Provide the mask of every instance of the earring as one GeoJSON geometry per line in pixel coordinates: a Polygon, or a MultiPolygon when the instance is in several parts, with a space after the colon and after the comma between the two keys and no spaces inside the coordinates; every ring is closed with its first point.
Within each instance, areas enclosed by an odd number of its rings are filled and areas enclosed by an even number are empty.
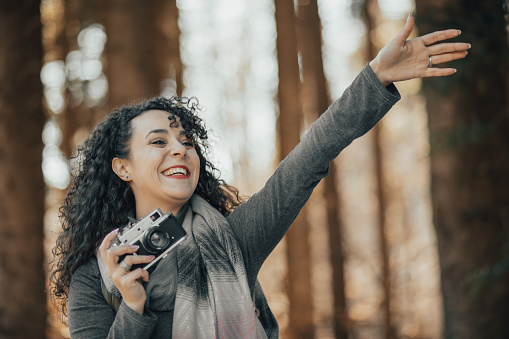
{"type": "Polygon", "coordinates": [[[130,180],[130,176],[128,175],[126,175],[125,179],[128,180],[130,180]]]}

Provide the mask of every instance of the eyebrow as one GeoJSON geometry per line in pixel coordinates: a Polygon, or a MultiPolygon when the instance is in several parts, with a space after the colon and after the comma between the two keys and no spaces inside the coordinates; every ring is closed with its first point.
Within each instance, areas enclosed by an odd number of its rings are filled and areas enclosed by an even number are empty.
{"type": "MultiPolygon", "coordinates": [[[[150,134],[155,134],[162,133],[167,134],[170,132],[166,129],[156,129],[149,132],[148,133],[145,138],[146,139],[148,138],[150,134]]],[[[179,135],[186,135],[187,137],[187,134],[185,130],[181,130],[179,133],[179,135]]]]}
{"type": "Polygon", "coordinates": [[[150,134],[154,134],[161,133],[167,134],[169,133],[168,130],[164,129],[157,129],[153,130],[149,132],[148,133],[145,138],[146,140],[150,134]]]}

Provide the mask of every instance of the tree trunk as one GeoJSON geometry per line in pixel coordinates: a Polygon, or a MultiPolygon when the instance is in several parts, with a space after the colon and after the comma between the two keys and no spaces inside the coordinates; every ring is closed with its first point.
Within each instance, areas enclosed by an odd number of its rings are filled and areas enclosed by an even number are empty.
{"type": "Polygon", "coordinates": [[[64,0],[46,0],[41,6],[41,17],[43,34],[43,38],[44,62],[48,62],[60,60],[64,60],[67,53],[67,49],[65,13],[65,5],[64,0]]]}
{"type": "MultiPolygon", "coordinates": [[[[178,23],[179,14],[176,0],[167,0],[167,5],[168,9],[164,12],[168,14],[160,20],[160,25],[162,25],[162,29],[167,39],[168,53],[169,58],[168,62],[170,69],[166,71],[175,82],[175,93],[181,98],[183,90],[183,68],[180,56],[180,29],[178,23]]],[[[165,70],[169,66],[162,64],[165,70]]]]}
{"type": "Polygon", "coordinates": [[[427,99],[431,145],[432,202],[438,245],[444,302],[444,326],[445,338],[509,338],[509,277],[507,265],[509,258],[508,250],[509,200],[509,156],[508,87],[509,70],[507,56],[509,51],[503,0],[470,1],[464,0],[424,1],[416,1],[420,34],[425,34],[438,29],[455,28],[462,30],[461,41],[470,42],[473,47],[467,59],[455,62],[458,73],[448,79],[432,79],[424,81],[424,93],[427,99]]]}
{"type": "MultiPolygon", "coordinates": [[[[77,41],[79,33],[84,29],[93,24],[99,24],[104,25],[106,14],[106,4],[100,0],[67,0],[61,2],[64,7],[64,16],[65,38],[63,46],[65,54],[62,60],[64,60],[69,52],[79,50],[77,41]]],[[[75,137],[77,132],[81,129],[85,131],[91,130],[95,126],[96,115],[101,115],[95,107],[88,107],[81,98],[77,103],[67,88],[64,95],[66,102],[64,109],[58,116],[59,121],[63,136],[60,147],[63,153],[69,158],[75,148],[77,143],[79,144],[88,133],[77,139],[75,137]]],[[[84,85],[80,83],[80,88],[84,85]]]]}
{"type": "MultiPolygon", "coordinates": [[[[383,325],[385,339],[394,339],[396,336],[392,323],[391,308],[391,276],[389,260],[390,251],[387,236],[387,230],[386,209],[387,205],[386,198],[382,153],[382,140],[381,136],[382,122],[379,122],[373,129],[374,139],[374,151],[376,179],[376,194],[379,202],[378,206],[379,238],[380,244],[381,266],[382,264],[381,274],[383,297],[382,301],[383,325]]],[[[366,58],[368,62],[374,59],[378,53],[380,47],[375,45],[372,38],[372,34],[377,27],[381,15],[379,6],[377,0],[364,0],[363,9],[363,15],[366,26],[367,33],[366,44],[366,58]]]]}
{"type": "Polygon", "coordinates": [[[160,58],[164,57],[159,53],[158,43],[165,43],[154,15],[160,8],[161,0],[141,1],[126,2],[122,0],[110,0],[108,6],[106,25],[106,32],[108,40],[106,44],[107,62],[106,73],[109,85],[109,93],[108,102],[109,106],[117,107],[139,99],[159,95],[161,88],[161,81],[165,78],[159,67],[161,63],[160,58]]]}
{"type": "MultiPolygon", "coordinates": [[[[293,1],[281,0],[275,0],[275,7],[279,77],[279,85],[278,89],[279,107],[278,129],[279,139],[279,154],[281,161],[297,145],[300,139],[302,116],[302,108],[299,100],[300,82],[295,24],[295,13],[293,1]]],[[[309,243],[308,226],[305,215],[305,209],[303,209],[295,221],[286,236],[288,265],[288,282],[290,305],[289,326],[289,338],[314,338],[313,313],[311,290],[309,243]]]]}
{"type": "Polygon", "coordinates": [[[5,0],[0,3],[0,73],[2,77],[0,89],[0,269],[0,338],[44,338],[46,323],[46,296],[44,291],[45,277],[43,266],[43,226],[45,187],[41,168],[43,144],[41,137],[45,119],[42,107],[42,85],[40,79],[42,56],[40,1],[5,0]]]}
{"type": "MultiPolygon", "coordinates": [[[[330,100],[328,96],[327,82],[324,74],[322,52],[321,25],[318,12],[317,0],[298,0],[298,24],[299,42],[302,64],[302,76],[303,80],[302,93],[303,106],[310,120],[314,120],[327,109],[330,104],[330,100]]],[[[335,162],[331,161],[329,170],[329,174],[324,180],[324,197],[326,204],[326,214],[325,218],[328,231],[329,247],[332,270],[333,300],[333,328],[336,339],[346,339],[348,335],[344,271],[344,260],[341,224],[340,226],[339,194],[336,183],[337,179],[335,162]]]]}

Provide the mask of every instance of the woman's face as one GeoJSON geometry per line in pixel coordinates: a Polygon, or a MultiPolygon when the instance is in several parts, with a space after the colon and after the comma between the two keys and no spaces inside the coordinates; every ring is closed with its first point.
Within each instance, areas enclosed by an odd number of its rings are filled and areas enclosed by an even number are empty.
{"type": "MultiPolygon", "coordinates": [[[[126,159],[119,159],[125,171],[124,175],[119,174],[120,171],[115,171],[124,181],[126,175],[130,175],[128,181],[135,195],[137,217],[140,218],[145,216],[156,208],[160,208],[165,212],[171,211],[175,215],[190,198],[194,192],[199,179],[200,161],[192,140],[188,138],[180,123],[170,126],[169,113],[161,110],[150,110],[133,119],[131,123],[133,132],[130,144],[130,156],[126,159]]],[[[114,171],[116,166],[114,159],[113,165],[114,171]]]]}

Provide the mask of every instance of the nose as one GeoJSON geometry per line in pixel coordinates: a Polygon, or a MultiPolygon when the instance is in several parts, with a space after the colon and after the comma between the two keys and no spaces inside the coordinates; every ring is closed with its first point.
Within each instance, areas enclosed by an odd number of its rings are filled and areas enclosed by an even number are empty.
{"type": "Polygon", "coordinates": [[[177,141],[172,145],[172,146],[170,150],[170,155],[173,157],[178,157],[176,158],[185,157],[187,153],[187,150],[185,146],[181,143],[177,141]]]}

